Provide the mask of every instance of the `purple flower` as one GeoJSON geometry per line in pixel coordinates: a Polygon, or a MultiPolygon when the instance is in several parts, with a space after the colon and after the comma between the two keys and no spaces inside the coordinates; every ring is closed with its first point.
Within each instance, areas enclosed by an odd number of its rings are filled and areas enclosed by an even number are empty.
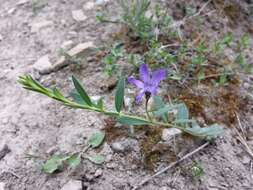
{"type": "Polygon", "coordinates": [[[140,79],[142,80],[138,80],[131,76],[128,78],[128,82],[134,85],[138,88],[141,89],[136,97],[136,103],[140,103],[143,96],[146,95],[146,97],[149,97],[157,94],[157,90],[160,82],[161,81],[165,79],[167,75],[167,73],[165,69],[161,69],[151,72],[150,72],[148,67],[146,64],[142,64],[140,67],[139,71],[140,79]]]}

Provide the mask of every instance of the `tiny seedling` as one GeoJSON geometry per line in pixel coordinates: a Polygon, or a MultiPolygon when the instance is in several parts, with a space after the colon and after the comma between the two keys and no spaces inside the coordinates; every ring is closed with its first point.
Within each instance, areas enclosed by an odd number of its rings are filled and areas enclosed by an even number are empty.
{"type": "Polygon", "coordinates": [[[191,175],[192,175],[194,180],[198,180],[202,177],[203,177],[205,173],[203,168],[199,162],[195,162],[195,160],[193,164],[191,167],[191,175]]]}
{"type": "Polygon", "coordinates": [[[103,156],[98,154],[92,155],[83,155],[91,148],[96,148],[100,146],[103,142],[106,135],[102,132],[95,132],[88,140],[88,144],[84,150],[82,151],[67,155],[54,155],[45,162],[42,166],[42,171],[50,174],[54,173],[63,169],[66,164],[69,168],[76,168],[81,162],[82,158],[83,158],[87,159],[93,163],[97,164],[101,164],[105,161],[103,156]]]}
{"type": "Polygon", "coordinates": [[[118,44],[115,44],[108,55],[106,55],[106,56],[103,60],[103,61],[105,64],[105,72],[106,72],[108,76],[112,76],[118,73],[117,71],[118,71],[117,63],[119,59],[123,57],[123,51],[122,44],[120,43],[116,43],[118,44]]]}

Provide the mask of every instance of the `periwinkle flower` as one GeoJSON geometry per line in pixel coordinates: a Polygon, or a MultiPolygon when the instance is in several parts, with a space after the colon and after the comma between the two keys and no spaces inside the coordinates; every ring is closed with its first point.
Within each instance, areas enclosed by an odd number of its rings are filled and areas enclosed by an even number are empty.
{"type": "Polygon", "coordinates": [[[157,94],[157,90],[160,82],[165,79],[167,75],[167,71],[165,69],[161,69],[151,72],[150,73],[148,66],[145,64],[140,65],[139,74],[141,80],[138,80],[131,76],[128,78],[128,82],[140,89],[140,90],[137,96],[136,97],[136,103],[138,103],[138,105],[141,101],[143,96],[145,95],[147,99],[151,96],[153,96],[157,94]]]}

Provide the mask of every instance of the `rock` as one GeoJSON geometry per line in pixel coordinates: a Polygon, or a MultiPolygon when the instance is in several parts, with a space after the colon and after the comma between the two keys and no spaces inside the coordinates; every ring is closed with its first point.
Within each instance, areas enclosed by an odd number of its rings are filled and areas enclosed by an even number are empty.
{"type": "Polygon", "coordinates": [[[45,21],[36,22],[32,23],[31,26],[31,31],[32,33],[36,33],[38,32],[43,28],[45,28],[53,25],[54,24],[53,21],[43,20],[45,21]]]}
{"type": "Polygon", "coordinates": [[[94,95],[96,96],[91,96],[91,100],[94,102],[98,102],[101,98],[101,96],[100,96],[94,95]]]}
{"type": "Polygon", "coordinates": [[[126,108],[130,109],[132,106],[132,99],[128,97],[124,97],[124,104],[126,107],[126,108]]]}
{"type": "Polygon", "coordinates": [[[168,129],[163,129],[162,134],[162,140],[167,141],[169,141],[175,137],[177,137],[181,135],[182,133],[182,131],[178,129],[174,128],[170,128],[168,129]]]}
{"type": "Polygon", "coordinates": [[[249,156],[245,155],[242,157],[242,163],[246,165],[250,163],[251,159],[250,160],[249,156]]]}
{"type": "Polygon", "coordinates": [[[127,147],[122,144],[123,143],[118,142],[114,142],[111,146],[112,149],[116,152],[124,152],[126,148],[127,147]]]}
{"type": "Polygon", "coordinates": [[[74,43],[72,40],[70,40],[63,42],[63,44],[61,46],[61,48],[65,50],[69,50],[71,47],[72,49],[72,47],[74,43]]]}
{"type": "Polygon", "coordinates": [[[79,22],[83,21],[87,19],[87,15],[86,17],[81,9],[79,10],[74,10],[72,11],[72,15],[73,19],[79,22]]]}
{"type": "Polygon", "coordinates": [[[4,145],[0,147],[0,160],[4,158],[7,154],[11,152],[11,151],[7,145],[5,143],[4,145]]]}
{"type": "Polygon", "coordinates": [[[85,3],[83,7],[85,11],[86,10],[90,10],[95,7],[95,3],[90,1],[86,3],[85,3]]]}
{"type": "Polygon", "coordinates": [[[53,146],[49,148],[46,152],[47,154],[52,155],[57,151],[57,147],[55,146],[53,146]]]}
{"type": "Polygon", "coordinates": [[[29,0],[20,0],[15,4],[18,6],[23,5],[29,2],[29,0]]]}
{"type": "Polygon", "coordinates": [[[16,8],[14,7],[10,9],[9,9],[7,13],[10,15],[14,13],[16,10],[16,8]]]}
{"type": "Polygon", "coordinates": [[[49,59],[49,55],[46,55],[42,57],[33,65],[33,68],[39,72],[41,74],[45,74],[49,73],[52,69],[52,64],[49,59]]]}
{"type": "Polygon", "coordinates": [[[95,178],[97,178],[101,176],[102,176],[103,172],[103,170],[102,169],[98,169],[98,171],[97,169],[94,175],[95,178]]]}
{"type": "Polygon", "coordinates": [[[0,41],[4,40],[3,39],[3,37],[0,33],[0,41]]]}
{"type": "Polygon", "coordinates": [[[114,152],[126,152],[133,149],[135,146],[139,146],[137,145],[136,144],[136,140],[132,139],[128,139],[130,138],[126,139],[116,142],[112,143],[111,147],[114,152]]]}
{"type": "Polygon", "coordinates": [[[91,42],[81,43],[77,45],[66,53],[68,53],[68,55],[73,56],[77,56],[85,52],[86,51],[92,49],[90,48],[95,48],[94,44],[92,43],[94,42],[89,41],[91,42]]]}
{"type": "Polygon", "coordinates": [[[1,182],[0,183],[0,190],[5,190],[5,183],[1,182]]]}
{"type": "Polygon", "coordinates": [[[77,180],[70,180],[69,182],[64,185],[61,189],[62,190],[82,190],[82,182],[77,180]]]}
{"type": "Polygon", "coordinates": [[[115,163],[114,162],[110,163],[107,163],[106,166],[108,169],[113,169],[118,167],[119,166],[115,163]]]}
{"type": "Polygon", "coordinates": [[[160,186],[159,190],[167,190],[169,189],[165,186],[161,187],[160,186]]]}
{"type": "MultiPolygon", "coordinates": [[[[94,46],[93,42],[87,42],[85,43],[81,43],[76,46],[70,50],[66,52],[70,57],[73,57],[78,56],[85,53],[86,54],[87,54],[94,48],[96,47],[94,46]]],[[[64,56],[60,57],[58,61],[54,64],[52,70],[50,72],[56,71],[68,65],[68,62],[64,56]]]]}

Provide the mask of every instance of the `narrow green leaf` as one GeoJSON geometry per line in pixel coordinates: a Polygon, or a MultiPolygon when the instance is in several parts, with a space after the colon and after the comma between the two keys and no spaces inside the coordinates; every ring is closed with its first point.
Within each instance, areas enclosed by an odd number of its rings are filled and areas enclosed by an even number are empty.
{"type": "Polygon", "coordinates": [[[93,105],[90,99],[90,98],[80,83],[73,75],[72,78],[72,79],[75,87],[77,91],[80,95],[83,100],[84,100],[87,105],[91,106],[93,105]]]}
{"type": "Polygon", "coordinates": [[[105,137],[105,133],[101,132],[97,132],[93,134],[88,140],[88,145],[92,147],[92,148],[96,148],[100,146],[102,144],[105,137]]]}
{"type": "Polygon", "coordinates": [[[124,125],[146,125],[150,124],[150,122],[144,119],[140,118],[134,118],[125,116],[121,116],[118,118],[118,122],[124,125]]]}
{"type": "Polygon", "coordinates": [[[92,156],[88,156],[87,158],[92,162],[99,165],[103,164],[105,160],[104,156],[100,155],[94,155],[92,156]]]}
{"type": "Polygon", "coordinates": [[[80,95],[80,94],[75,91],[77,90],[75,90],[71,92],[70,95],[74,100],[76,103],[84,105],[88,105],[87,104],[80,95]]]}
{"type": "Polygon", "coordinates": [[[123,76],[118,82],[116,90],[115,99],[115,107],[118,113],[119,112],[120,112],[122,108],[124,99],[125,83],[125,79],[123,76]]]}
{"type": "Polygon", "coordinates": [[[74,168],[78,166],[81,162],[81,159],[79,154],[74,154],[70,156],[66,161],[68,165],[72,168],[74,168]]]}

